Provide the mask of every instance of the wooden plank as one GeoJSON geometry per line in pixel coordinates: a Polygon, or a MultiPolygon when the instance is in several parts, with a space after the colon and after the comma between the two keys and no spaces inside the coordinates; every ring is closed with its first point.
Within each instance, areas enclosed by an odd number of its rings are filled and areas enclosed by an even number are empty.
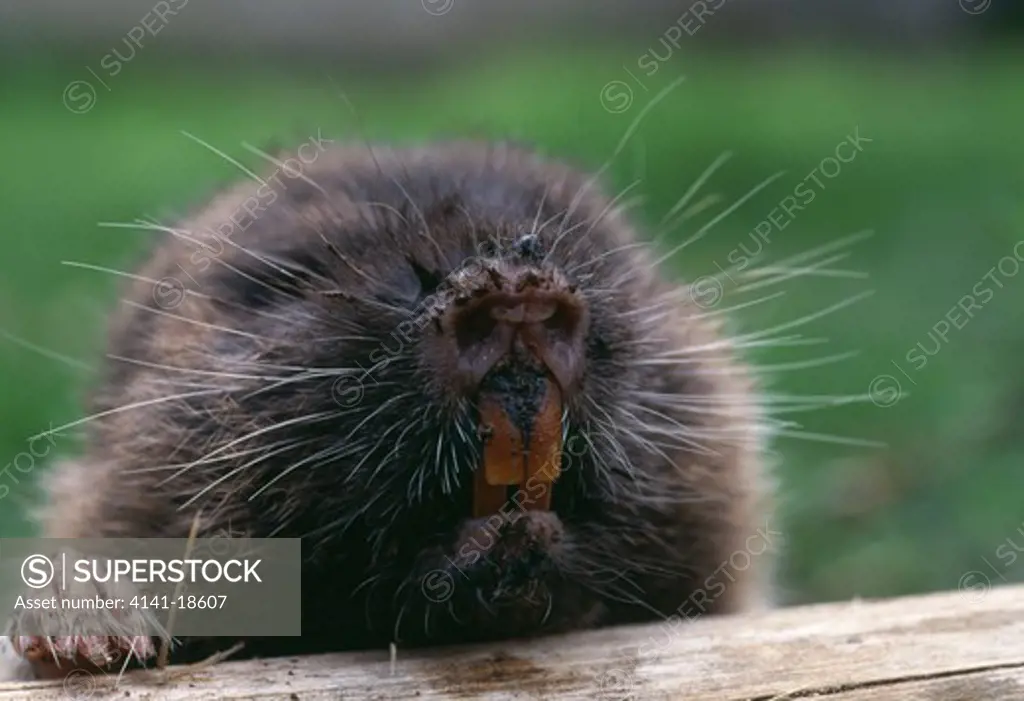
{"type": "Polygon", "coordinates": [[[979,598],[956,592],[871,602],[853,602],[784,609],[753,615],[704,619],[676,625],[662,623],[586,632],[531,641],[426,651],[399,651],[393,675],[387,651],[227,663],[160,685],[144,673],[126,675],[115,690],[110,679],[76,679],[72,689],[41,682],[0,685],[0,701],[66,701],[70,699],[216,699],[276,701],[335,699],[587,699],[683,699],[697,701],[780,701],[791,698],[824,698],[830,701],[1021,701],[1024,697],[1024,586],[993,588],[979,598]]]}

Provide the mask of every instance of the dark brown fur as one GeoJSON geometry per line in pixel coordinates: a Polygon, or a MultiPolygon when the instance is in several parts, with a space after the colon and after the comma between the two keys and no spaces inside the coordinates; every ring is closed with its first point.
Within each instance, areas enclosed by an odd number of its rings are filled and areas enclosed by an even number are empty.
{"type": "MultiPolygon", "coordinates": [[[[481,640],[667,617],[703,587],[766,521],[769,504],[755,389],[716,321],[691,302],[685,288],[662,277],[633,227],[586,175],[520,147],[450,142],[421,149],[330,148],[297,177],[278,178],[275,201],[226,241],[200,235],[237,215],[260,186],[248,180],[174,228],[143,265],[112,320],[105,375],[91,396],[89,412],[112,412],[87,423],[85,454],[49,474],[43,530],[52,537],[147,536],[186,537],[198,508],[203,508],[202,532],[304,537],[303,639],[255,641],[255,650],[269,653],[481,640]],[[507,548],[538,547],[550,560],[518,599],[492,597],[495,573],[461,577],[459,547],[481,525],[468,522],[472,474],[480,453],[473,407],[439,357],[436,317],[457,302],[452,281],[466,262],[511,266],[516,242],[536,228],[539,256],[572,285],[590,312],[583,378],[566,402],[566,437],[578,449],[554,489],[553,515],[543,512],[501,528],[507,548]],[[436,570],[452,574],[452,597],[437,603],[424,595],[424,578],[436,570]],[[205,385],[217,391],[169,401],[167,395],[204,391],[205,385]],[[269,426],[309,416],[279,430],[269,426]],[[267,431],[225,447],[264,427],[267,431]],[[122,412],[117,408],[157,400],[122,412]]],[[[736,611],[765,601],[770,560],[766,554],[721,580],[726,588],[705,605],[709,613],[736,611]]]]}

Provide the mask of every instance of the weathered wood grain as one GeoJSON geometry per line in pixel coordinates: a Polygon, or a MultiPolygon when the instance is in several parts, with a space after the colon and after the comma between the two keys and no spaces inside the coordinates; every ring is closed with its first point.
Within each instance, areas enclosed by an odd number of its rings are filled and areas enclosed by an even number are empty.
{"type": "Polygon", "coordinates": [[[785,609],[741,617],[708,618],[674,626],[662,624],[603,630],[523,642],[417,652],[399,650],[393,675],[388,651],[303,658],[226,663],[162,685],[146,674],[127,674],[115,688],[111,678],[77,678],[66,688],[60,683],[0,684],[0,701],[53,701],[119,699],[216,699],[278,701],[334,699],[616,699],[683,699],[697,701],[781,701],[792,698],[822,698],[834,701],[1024,701],[1024,586],[991,589],[983,594],[955,592],[871,602],[854,602],[785,609]]]}

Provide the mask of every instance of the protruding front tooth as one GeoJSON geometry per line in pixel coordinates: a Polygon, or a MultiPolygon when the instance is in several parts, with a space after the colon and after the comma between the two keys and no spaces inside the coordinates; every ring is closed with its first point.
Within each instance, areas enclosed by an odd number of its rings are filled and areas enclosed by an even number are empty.
{"type": "Polygon", "coordinates": [[[487,484],[494,486],[518,485],[524,481],[524,451],[523,438],[517,426],[513,423],[500,403],[494,399],[487,398],[482,400],[480,407],[480,418],[486,428],[485,433],[488,437],[485,442],[483,471],[487,484]]]}
{"type": "Polygon", "coordinates": [[[474,489],[472,505],[472,515],[474,519],[482,519],[501,512],[508,500],[507,487],[503,485],[498,486],[489,484],[486,478],[486,468],[476,470],[474,477],[474,489]]]}
{"type": "Polygon", "coordinates": [[[550,510],[552,497],[553,485],[560,475],[562,451],[562,431],[561,422],[562,408],[561,393],[556,383],[548,379],[546,392],[540,409],[531,430],[524,489],[531,483],[541,485],[543,491],[535,496],[532,492],[537,490],[526,490],[531,498],[523,504],[530,510],[550,510]]]}
{"type": "Polygon", "coordinates": [[[480,419],[485,428],[483,464],[474,477],[473,518],[483,518],[501,511],[508,501],[507,486],[519,486],[527,496],[521,505],[528,510],[550,510],[553,485],[560,475],[562,450],[562,403],[561,392],[556,382],[547,378],[541,406],[531,425],[528,447],[524,442],[521,432],[511,420],[498,400],[484,397],[480,403],[480,419]]]}
{"type": "Polygon", "coordinates": [[[499,512],[508,500],[507,486],[523,483],[525,471],[522,436],[498,401],[493,398],[483,398],[480,404],[480,419],[485,431],[483,463],[474,475],[473,518],[484,518],[499,512]]]}

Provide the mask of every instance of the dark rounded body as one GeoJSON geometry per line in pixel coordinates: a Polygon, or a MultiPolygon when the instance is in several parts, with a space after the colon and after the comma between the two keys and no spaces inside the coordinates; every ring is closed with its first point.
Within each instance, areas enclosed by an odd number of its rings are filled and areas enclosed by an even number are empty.
{"type": "Polygon", "coordinates": [[[187,537],[197,510],[202,510],[201,533],[304,538],[303,637],[251,641],[248,650],[268,654],[485,640],[668,617],[702,589],[701,610],[715,614],[765,601],[769,556],[757,552],[740,572],[721,569],[766,524],[769,484],[763,472],[759,415],[753,384],[715,321],[651,263],[655,259],[597,183],[573,169],[516,146],[448,143],[419,149],[328,148],[297,172],[274,169],[221,195],[169,231],[137,272],[112,320],[107,363],[90,399],[84,456],[57,466],[49,477],[44,534],[56,537],[187,537]],[[585,324],[549,325],[548,346],[562,353],[564,456],[548,510],[521,510],[530,485],[500,520],[471,518],[472,484],[483,450],[471,354],[474,319],[456,311],[490,271],[506,276],[545,274],[585,324]]]}

